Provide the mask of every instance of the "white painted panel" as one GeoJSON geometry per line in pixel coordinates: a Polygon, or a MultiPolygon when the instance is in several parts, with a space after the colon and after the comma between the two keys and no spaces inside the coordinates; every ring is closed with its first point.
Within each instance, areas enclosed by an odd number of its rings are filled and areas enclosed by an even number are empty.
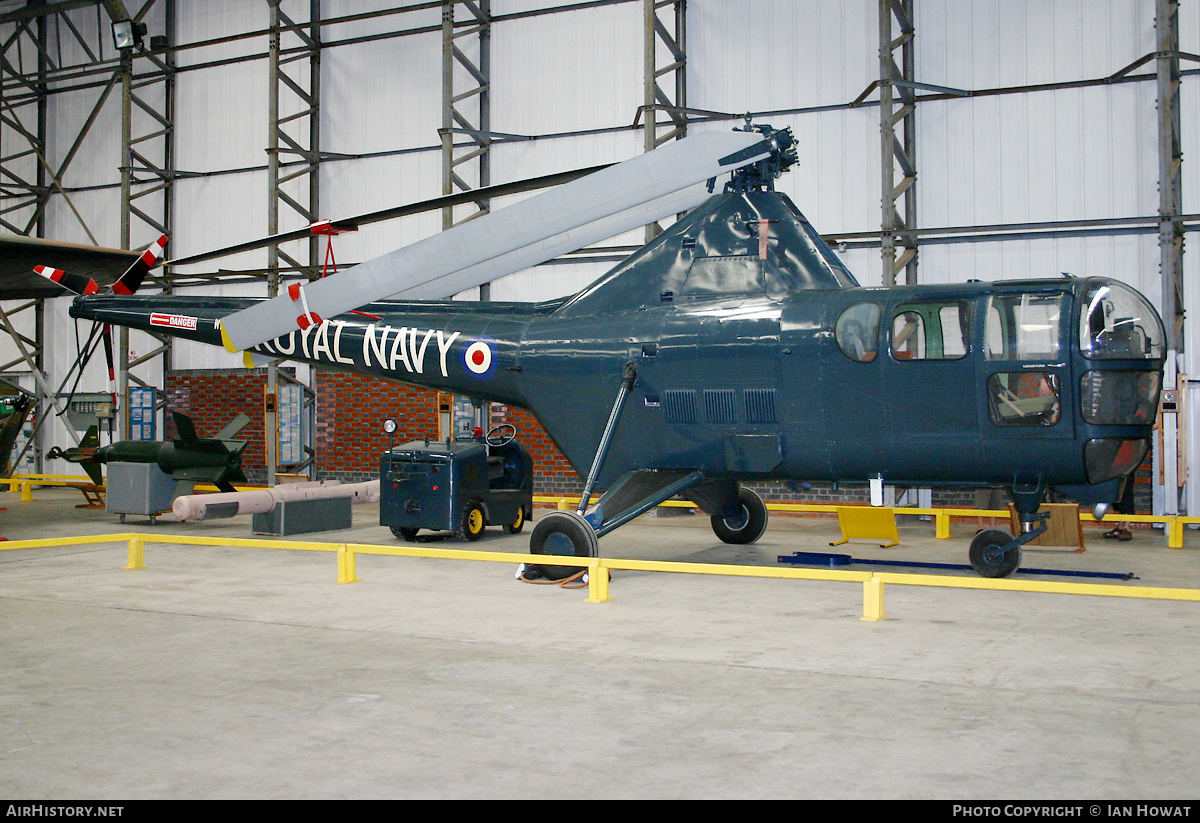
{"type": "Polygon", "coordinates": [[[688,8],[689,105],[695,108],[730,113],[837,104],[852,101],[878,76],[877,37],[876,33],[877,3],[873,0],[849,0],[845,2],[762,2],[758,0],[727,0],[723,2],[691,3],[688,8]]]}
{"type": "Polygon", "coordinates": [[[1095,276],[1111,277],[1131,284],[1156,303],[1159,293],[1157,236],[1152,234],[1064,238],[922,245],[920,250],[922,283],[957,283],[972,279],[988,281],[1033,278],[1059,278],[1065,273],[1078,277],[1095,276]]]}
{"type": "MultiPolygon", "coordinates": [[[[361,154],[441,145],[438,130],[441,125],[441,32],[416,35],[372,41],[327,50],[322,59],[322,143],[325,151],[343,154],[361,154]]],[[[433,163],[441,165],[435,153],[433,163]]]]}
{"type": "Polygon", "coordinates": [[[959,226],[1153,215],[1157,205],[1155,132],[1146,128],[1147,115],[1154,115],[1153,87],[1108,86],[1090,89],[925,103],[919,108],[918,182],[920,226],[959,226]]]}
{"type": "Polygon", "coordinates": [[[615,264],[609,263],[583,263],[579,264],[556,264],[539,266],[519,274],[500,278],[492,283],[491,298],[497,301],[542,301],[575,294],[597,279],[615,264]]]}
{"type": "MultiPolygon", "coordinates": [[[[632,124],[643,99],[642,74],[642,3],[626,3],[498,22],[492,26],[492,119],[494,131],[527,135],[548,134],[632,124]]],[[[501,14],[493,3],[494,14],[501,14]]]]}
{"type": "MultiPolygon", "coordinates": [[[[180,68],[267,53],[267,34],[251,39],[228,39],[248,32],[265,31],[269,24],[269,12],[267,4],[253,0],[205,0],[205,2],[176,2],[176,21],[177,43],[190,46],[176,52],[176,62],[180,68]]],[[[305,19],[306,13],[296,12],[298,19],[305,19]]],[[[261,60],[256,63],[265,67],[267,61],[261,60]]]]}
{"type": "MultiPolygon", "coordinates": [[[[262,237],[267,234],[267,180],[265,171],[245,174],[180,179],[176,184],[176,217],[168,251],[169,257],[176,258],[262,237]]],[[[259,250],[223,258],[217,261],[179,268],[181,273],[204,272],[220,269],[239,270],[265,266],[266,252],[259,250]]]]}
{"type": "MultiPolygon", "coordinates": [[[[243,355],[228,352],[223,347],[203,344],[175,338],[172,343],[171,361],[173,369],[180,370],[213,369],[244,369],[243,355]]],[[[177,289],[176,293],[183,296],[208,297],[218,296],[237,297],[261,297],[266,295],[265,284],[259,283],[224,283],[219,285],[177,289]]]]}
{"type": "Polygon", "coordinates": [[[209,172],[234,169],[265,168],[267,163],[268,119],[267,115],[268,85],[267,60],[211,67],[200,70],[181,72],[176,79],[175,147],[177,168],[185,172],[209,172]]]}
{"type": "Polygon", "coordinates": [[[1076,81],[1108,76],[1154,50],[1154,0],[1110,0],[1100,3],[1089,0],[1011,0],[963,3],[958,0],[920,0],[915,5],[917,81],[956,88],[980,90],[1034,84],[1076,81]]]}

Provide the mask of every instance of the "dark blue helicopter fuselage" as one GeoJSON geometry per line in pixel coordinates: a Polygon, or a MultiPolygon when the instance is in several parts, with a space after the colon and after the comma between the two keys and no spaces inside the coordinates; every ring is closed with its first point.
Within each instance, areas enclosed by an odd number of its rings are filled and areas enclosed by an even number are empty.
{"type": "MultiPolygon", "coordinates": [[[[591,467],[627,366],[632,362],[638,377],[624,402],[598,482],[603,486],[630,471],[649,469],[698,471],[711,478],[862,482],[878,476],[890,484],[1053,486],[1088,504],[1116,500],[1120,479],[1142,461],[1151,439],[1165,354],[1162,324],[1150,304],[1129,287],[1099,277],[871,288],[860,287],[785,196],[759,191],[718,195],[579,294],[551,303],[391,302],[374,304],[254,347],[259,355],[366,373],[531,409],[581,475],[591,467]]],[[[165,296],[77,298],[72,315],[220,345],[219,319],[252,303],[251,299],[165,296]]]]}

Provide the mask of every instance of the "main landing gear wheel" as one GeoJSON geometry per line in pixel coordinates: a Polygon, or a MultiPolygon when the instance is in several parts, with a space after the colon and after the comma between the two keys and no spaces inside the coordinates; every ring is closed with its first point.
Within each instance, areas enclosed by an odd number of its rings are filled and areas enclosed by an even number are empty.
{"type": "Polygon", "coordinates": [[[739,491],[739,512],[730,518],[718,514],[711,517],[712,528],[717,537],[727,544],[750,544],[759,539],[766,529],[768,514],[765,504],[755,492],[743,487],[739,491]]]}
{"type": "Polygon", "coordinates": [[[510,524],[506,524],[502,527],[507,534],[516,534],[522,531],[526,521],[526,513],[523,505],[518,510],[515,520],[510,524]]]}
{"type": "Polygon", "coordinates": [[[478,541],[483,534],[487,523],[487,519],[481,506],[477,503],[472,502],[465,508],[461,527],[459,531],[459,537],[469,541],[478,541]]]}
{"type": "MultiPolygon", "coordinates": [[[[598,557],[598,539],[593,528],[581,515],[571,511],[556,510],[547,513],[534,526],[530,542],[530,554],[562,556],[598,557]]],[[[528,564],[527,569],[540,575],[547,580],[562,580],[585,571],[587,567],[576,567],[528,564]]]]}
{"type": "Polygon", "coordinates": [[[1004,547],[1012,542],[1012,537],[1005,532],[998,530],[985,530],[976,535],[971,544],[969,551],[970,562],[975,571],[983,577],[992,578],[1000,578],[1008,576],[1019,568],[1021,560],[1021,546],[1015,546],[1005,551],[1004,547]]]}

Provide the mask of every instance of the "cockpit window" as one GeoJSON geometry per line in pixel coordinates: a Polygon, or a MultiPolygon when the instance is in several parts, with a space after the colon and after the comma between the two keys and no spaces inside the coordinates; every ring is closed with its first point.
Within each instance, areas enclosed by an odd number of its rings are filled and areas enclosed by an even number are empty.
{"type": "Polygon", "coordinates": [[[877,354],[881,308],[877,303],[858,303],[844,310],[839,316],[835,325],[835,336],[838,346],[845,355],[859,362],[872,362],[877,354]]]}
{"type": "Polygon", "coordinates": [[[986,324],[986,359],[991,360],[1057,360],[1061,354],[1061,317],[1064,298],[1062,294],[1026,294],[993,294],[989,299],[986,324]]]}
{"type": "Polygon", "coordinates": [[[907,304],[897,307],[893,319],[891,342],[892,356],[897,360],[938,360],[957,359],[965,356],[968,327],[969,304],[961,301],[933,301],[907,304]]]}
{"type": "Polygon", "coordinates": [[[1164,356],[1164,333],[1157,314],[1144,298],[1132,289],[1116,282],[1105,282],[1092,287],[1087,293],[1081,314],[1080,331],[1080,347],[1086,357],[1094,359],[1158,359],[1164,356]]]}

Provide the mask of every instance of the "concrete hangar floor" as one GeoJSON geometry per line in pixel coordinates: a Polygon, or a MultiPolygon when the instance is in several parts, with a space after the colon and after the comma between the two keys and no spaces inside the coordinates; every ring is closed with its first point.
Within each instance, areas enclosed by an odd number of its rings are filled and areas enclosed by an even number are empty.
{"type": "MultiPolygon", "coordinates": [[[[335,554],[155,542],[146,546],[146,568],[127,572],[125,543],[97,543],[0,552],[0,797],[33,799],[248,798],[701,798],[1194,799],[1200,769],[1200,603],[889,585],[886,621],[863,621],[862,584],[614,570],[610,603],[586,603],[587,590],[518,583],[512,564],[359,555],[356,584],[338,584],[335,554]]],[[[865,542],[829,550],[839,533],[835,520],[774,516],[764,539],[750,547],[726,546],[714,537],[704,516],[643,517],[601,540],[607,556],[770,566],[795,551],[845,551],[858,556],[963,563],[975,523],[955,523],[952,540],[934,540],[930,522],[903,523],[900,546],[887,550],[865,542]]],[[[40,489],[31,503],[0,495],[2,534],[11,540],[129,532],[251,538],[249,517],[186,525],[165,514],[156,524],[81,508],[71,490],[40,489]]],[[[1132,542],[1106,540],[1090,528],[1085,554],[1046,549],[1026,552],[1026,566],[1136,573],[1135,585],[1200,588],[1200,534],[1188,531],[1185,549],[1168,549],[1162,531],[1136,531],[1132,542]]],[[[332,542],[395,543],[373,506],[361,505],[350,530],[310,536],[332,542]]],[[[469,548],[525,552],[528,537],[492,529],[469,548]]]]}

